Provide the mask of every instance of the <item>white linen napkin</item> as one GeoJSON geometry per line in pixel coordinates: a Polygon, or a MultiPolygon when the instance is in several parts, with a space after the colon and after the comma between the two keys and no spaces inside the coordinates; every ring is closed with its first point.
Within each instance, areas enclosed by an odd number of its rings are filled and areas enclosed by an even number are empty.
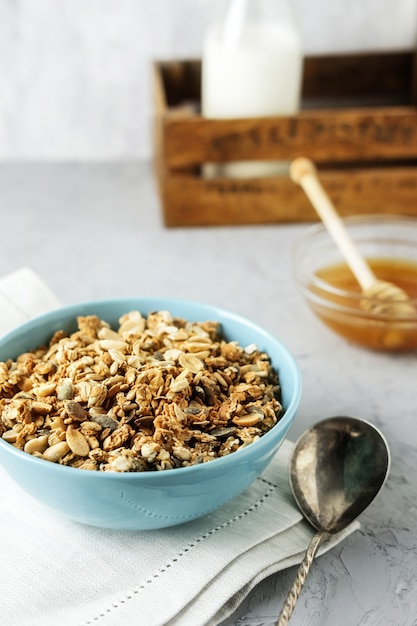
{"type": "MultiPolygon", "coordinates": [[[[218,510],[196,521],[163,530],[138,532],[103,530],[73,522],[48,509],[27,494],[0,468],[0,552],[2,564],[0,571],[0,623],[4,626],[91,626],[118,626],[123,623],[138,626],[215,626],[231,614],[254,586],[267,576],[300,562],[314,531],[302,518],[293,500],[287,477],[287,466],[292,444],[286,440],[265,472],[242,494],[218,510]]],[[[38,276],[25,268],[0,280],[0,335],[24,320],[58,305],[58,301],[38,276]]],[[[360,526],[356,521],[344,532],[334,537],[322,547],[322,554],[360,526]]]]}
{"type": "Polygon", "coordinates": [[[59,301],[39,276],[29,268],[22,268],[0,279],[0,336],[2,336],[17,326],[36,316],[58,307],[61,305],[59,301]]]}

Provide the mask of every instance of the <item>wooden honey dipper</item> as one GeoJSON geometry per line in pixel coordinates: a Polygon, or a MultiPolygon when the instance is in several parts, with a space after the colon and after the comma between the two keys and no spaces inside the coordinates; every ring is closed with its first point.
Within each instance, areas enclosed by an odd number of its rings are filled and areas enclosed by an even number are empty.
{"type": "Polygon", "coordinates": [[[396,317],[415,316],[416,311],[409,297],[405,291],[393,283],[378,279],[353,242],[333,204],[320,182],[316,168],[312,161],[303,157],[294,159],[290,166],[290,175],[292,180],[301,186],[307,196],[344,257],[346,262],[357,280],[362,290],[363,298],[359,304],[363,310],[375,315],[386,315],[396,317]]]}

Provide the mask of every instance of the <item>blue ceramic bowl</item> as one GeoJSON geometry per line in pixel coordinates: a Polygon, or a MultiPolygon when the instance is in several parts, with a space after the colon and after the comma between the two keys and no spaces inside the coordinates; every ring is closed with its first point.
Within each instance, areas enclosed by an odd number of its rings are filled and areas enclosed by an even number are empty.
{"type": "Polygon", "coordinates": [[[32,496],[51,508],[76,521],[99,527],[129,530],[146,530],[178,525],[205,515],[238,495],[258,477],[275,455],[295,417],[301,394],[301,378],[296,362],[286,347],[272,335],[250,321],[225,310],[199,303],[162,298],[134,298],[90,302],[62,308],[36,318],[21,326],[0,340],[0,361],[7,360],[47,342],[55,331],[62,329],[70,333],[76,330],[77,315],[96,315],[116,327],[120,316],[132,310],[138,310],[145,315],[154,310],[169,310],[173,316],[193,321],[215,320],[221,323],[223,335],[228,341],[236,340],[243,346],[256,343],[260,349],[266,351],[279,374],[285,413],[279,422],[256,442],[227,456],[202,464],[168,470],[130,473],[97,472],[63,466],[31,456],[0,439],[0,462],[15,481],[32,496]]]}

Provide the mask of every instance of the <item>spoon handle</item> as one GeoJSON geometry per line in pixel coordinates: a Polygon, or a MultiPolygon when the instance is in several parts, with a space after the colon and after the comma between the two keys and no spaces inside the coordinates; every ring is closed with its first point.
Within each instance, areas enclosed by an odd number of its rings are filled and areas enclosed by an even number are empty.
{"type": "Polygon", "coordinates": [[[372,270],[357,248],[346,229],[344,224],[328,195],[324,189],[319,179],[316,168],[312,161],[303,157],[299,157],[292,162],[290,168],[290,173],[292,180],[301,186],[341,252],[364,292],[369,289],[375,284],[377,280],[372,270]]]}
{"type": "Polygon", "coordinates": [[[313,537],[308,547],[304,557],[299,566],[296,577],[288,594],[278,619],[274,626],[286,626],[288,623],[309,572],[315,556],[321,543],[328,533],[323,531],[318,531],[313,537]]]}

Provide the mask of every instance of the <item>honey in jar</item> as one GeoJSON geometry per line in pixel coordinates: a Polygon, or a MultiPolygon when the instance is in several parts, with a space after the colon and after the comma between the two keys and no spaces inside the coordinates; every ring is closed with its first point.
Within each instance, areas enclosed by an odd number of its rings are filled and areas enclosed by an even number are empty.
{"type": "MultiPolygon", "coordinates": [[[[368,313],[362,309],[361,303],[363,299],[360,286],[351,271],[344,262],[326,267],[315,272],[318,281],[311,287],[313,292],[319,297],[310,299],[310,305],[321,320],[330,328],[350,341],[365,347],[377,350],[394,351],[408,351],[417,349],[417,307],[415,317],[397,317],[368,313]],[[327,284],[325,288],[320,286],[320,280],[327,284]]],[[[367,260],[378,279],[385,280],[396,285],[405,291],[411,300],[417,304],[417,263],[409,260],[376,258],[367,260]]]]}

